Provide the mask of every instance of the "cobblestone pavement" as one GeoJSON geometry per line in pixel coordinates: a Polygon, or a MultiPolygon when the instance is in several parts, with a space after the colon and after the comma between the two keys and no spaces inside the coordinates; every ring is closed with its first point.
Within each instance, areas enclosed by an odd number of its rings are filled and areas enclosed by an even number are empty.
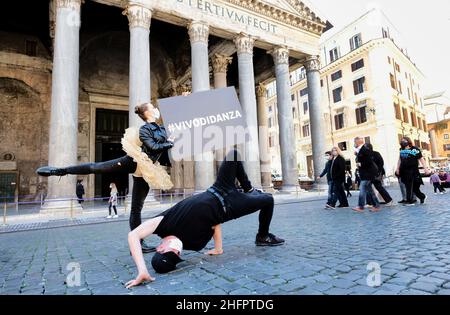
{"type": "MultiPolygon", "coordinates": [[[[115,223],[79,226],[0,234],[0,294],[231,294],[293,294],[297,295],[316,294],[338,295],[347,294],[450,294],[450,195],[433,195],[428,185],[425,190],[429,196],[426,205],[411,207],[397,206],[386,208],[381,213],[355,213],[348,209],[329,211],[323,210],[323,201],[315,201],[277,205],[272,225],[272,232],[288,240],[284,246],[273,248],[259,248],[254,246],[254,239],[257,228],[257,215],[253,215],[225,224],[223,228],[225,254],[219,257],[207,257],[203,253],[187,252],[178,269],[170,274],[156,276],[156,282],[128,290],[122,285],[135,276],[135,268],[128,249],[126,238],[128,230],[127,222],[121,221],[115,223]],[[367,268],[369,263],[377,263],[381,268],[381,286],[369,287],[366,281],[376,279],[367,268]],[[68,287],[65,279],[76,280],[77,263],[81,271],[80,286],[68,287]]],[[[354,206],[357,198],[353,197],[349,202],[354,206]]],[[[152,238],[149,242],[156,244],[157,238],[152,238]]],[[[146,261],[151,260],[151,254],[147,254],[146,261]]],[[[149,263],[149,271],[155,275],[149,263]]]]}

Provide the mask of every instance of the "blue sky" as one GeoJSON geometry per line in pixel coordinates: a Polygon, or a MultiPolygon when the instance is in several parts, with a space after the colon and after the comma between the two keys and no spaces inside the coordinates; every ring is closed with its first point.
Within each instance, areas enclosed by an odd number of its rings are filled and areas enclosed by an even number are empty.
{"type": "Polygon", "coordinates": [[[312,4],[334,24],[336,28],[342,28],[374,7],[382,9],[399,31],[407,47],[410,56],[426,77],[424,84],[424,93],[429,94],[439,91],[446,90],[450,93],[450,0],[430,0],[426,1],[416,0],[309,0],[312,4]]]}

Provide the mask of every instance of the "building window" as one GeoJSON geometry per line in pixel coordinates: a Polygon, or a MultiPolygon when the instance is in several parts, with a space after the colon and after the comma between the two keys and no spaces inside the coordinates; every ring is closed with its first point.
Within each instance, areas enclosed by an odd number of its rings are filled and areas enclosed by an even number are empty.
{"type": "Polygon", "coordinates": [[[391,64],[391,59],[388,55],[388,63],[391,64]]]}
{"type": "Polygon", "coordinates": [[[412,111],[410,114],[411,120],[411,124],[415,127],[417,127],[417,124],[415,115],[412,111]]]}
{"type": "Polygon", "coordinates": [[[332,62],[336,61],[339,57],[339,52],[337,47],[329,51],[330,57],[330,61],[332,62]]]}
{"type": "Polygon", "coordinates": [[[370,136],[364,138],[366,144],[371,144],[371,140],[370,136]]]}
{"type": "Polygon", "coordinates": [[[418,129],[423,130],[422,125],[422,119],[418,118],[417,117],[417,121],[418,129]]]}
{"type": "Polygon", "coordinates": [[[297,114],[296,109],[294,106],[292,109],[293,118],[296,119],[297,118],[297,114]]]}
{"type": "Polygon", "coordinates": [[[274,118],[270,117],[268,123],[269,128],[272,128],[273,126],[273,119],[274,118]]]}
{"type": "Polygon", "coordinates": [[[400,143],[403,138],[403,135],[402,134],[398,134],[398,142],[400,143]]]}
{"type": "Polygon", "coordinates": [[[427,124],[424,118],[423,120],[423,124],[422,122],[423,126],[423,129],[426,133],[428,131],[427,124]]]}
{"type": "Polygon", "coordinates": [[[403,122],[408,123],[409,123],[409,121],[408,110],[406,108],[402,108],[403,116],[403,122]]]}
{"type": "Polygon", "coordinates": [[[295,101],[295,94],[291,94],[291,100],[294,101],[295,101]]]}
{"type": "Polygon", "coordinates": [[[429,150],[429,144],[425,142],[421,142],[421,148],[424,150],[429,150]]]}
{"type": "Polygon", "coordinates": [[[271,113],[273,110],[272,106],[269,106],[269,112],[271,113]]]}
{"type": "Polygon", "coordinates": [[[360,107],[355,110],[356,116],[356,120],[358,125],[367,122],[367,117],[366,112],[367,106],[365,105],[360,107]]]}
{"type": "Polygon", "coordinates": [[[395,63],[395,70],[400,73],[401,71],[399,64],[395,63]]]}
{"type": "Polygon", "coordinates": [[[308,88],[303,88],[305,89],[300,90],[300,96],[302,97],[308,95],[308,88]]]}
{"type": "Polygon", "coordinates": [[[445,140],[449,140],[449,134],[444,134],[444,138],[445,140]]]}
{"type": "Polygon", "coordinates": [[[362,41],[361,34],[358,34],[354,36],[350,39],[350,47],[352,51],[362,46],[362,41]]]}
{"type": "Polygon", "coordinates": [[[414,100],[416,105],[419,104],[418,101],[417,93],[414,93],[414,100]]]}
{"type": "Polygon", "coordinates": [[[411,93],[410,88],[407,88],[408,98],[410,101],[411,99],[411,93]]]}
{"type": "Polygon", "coordinates": [[[365,90],[365,77],[363,77],[353,82],[355,96],[356,95],[363,93],[365,90]]]}
{"type": "Polygon", "coordinates": [[[343,89],[344,88],[340,87],[333,90],[333,97],[334,103],[338,103],[338,102],[342,101],[342,93],[343,89]]]}
{"type": "Polygon", "coordinates": [[[308,123],[306,126],[305,124],[302,128],[303,137],[309,137],[310,135],[310,126],[308,123]]]}
{"type": "Polygon", "coordinates": [[[331,75],[331,80],[334,81],[338,80],[338,79],[342,78],[342,71],[340,70],[336,72],[331,75]]]}
{"type": "Polygon", "coordinates": [[[347,142],[342,142],[338,143],[338,146],[341,151],[347,151],[347,142]]]}
{"type": "Polygon", "coordinates": [[[271,135],[269,138],[269,145],[270,147],[274,147],[274,139],[271,135]]]}
{"type": "Polygon", "coordinates": [[[394,103],[395,113],[395,115],[396,119],[401,120],[402,120],[401,110],[400,109],[400,105],[398,103],[394,103]]]}
{"type": "Polygon", "coordinates": [[[308,102],[304,102],[303,105],[303,109],[305,115],[308,111],[309,107],[309,106],[308,102]]]}
{"type": "Polygon", "coordinates": [[[402,93],[402,88],[401,81],[398,81],[398,92],[402,93]]]}
{"type": "Polygon", "coordinates": [[[444,151],[450,151],[450,144],[445,144],[444,147],[444,151]]]}
{"type": "Polygon", "coordinates": [[[335,115],[335,129],[338,130],[343,129],[344,127],[344,114],[342,113],[335,115]]]}
{"type": "Polygon", "coordinates": [[[396,82],[395,78],[393,74],[390,74],[390,78],[391,86],[393,89],[397,90],[396,82]]]}
{"type": "Polygon", "coordinates": [[[352,72],[353,72],[364,67],[364,59],[361,59],[356,62],[352,64],[351,65],[352,72]]]}
{"type": "Polygon", "coordinates": [[[385,38],[389,38],[389,34],[387,30],[384,28],[382,28],[382,37],[385,38]]]}
{"type": "Polygon", "coordinates": [[[25,45],[26,55],[31,56],[37,56],[37,41],[30,40],[26,40],[25,45]]]}

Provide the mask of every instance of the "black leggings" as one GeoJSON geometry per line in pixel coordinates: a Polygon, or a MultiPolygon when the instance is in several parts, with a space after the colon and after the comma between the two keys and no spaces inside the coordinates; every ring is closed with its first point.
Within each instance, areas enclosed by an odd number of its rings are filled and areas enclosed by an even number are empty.
{"type": "Polygon", "coordinates": [[[216,181],[213,186],[223,194],[226,201],[229,206],[224,218],[224,222],[239,218],[253,213],[260,210],[259,217],[259,226],[258,235],[263,237],[269,235],[269,229],[273,214],[274,200],[272,195],[264,193],[258,194],[259,193],[249,194],[240,192],[236,189],[235,180],[237,179],[244,191],[252,190],[252,186],[245,171],[238,152],[233,149],[227,156],[220,166],[216,181]]]}
{"type": "MultiPolygon", "coordinates": [[[[120,158],[108,161],[95,163],[86,163],[75,166],[72,166],[64,168],[68,174],[79,175],[95,174],[114,173],[125,173],[130,174],[136,172],[137,163],[130,157],[126,155],[120,158]]],[[[130,217],[129,221],[130,229],[133,230],[141,224],[141,213],[145,199],[149,191],[149,186],[143,178],[133,176],[133,187],[132,196],[130,217]]]]}
{"type": "Polygon", "coordinates": [[[117,209],[115,205],[113,206],[110,202],[109,207],[109,215],[111,215],[111,209],[112,207],[115,213],[116,216],[117,214],[117,209]]]}

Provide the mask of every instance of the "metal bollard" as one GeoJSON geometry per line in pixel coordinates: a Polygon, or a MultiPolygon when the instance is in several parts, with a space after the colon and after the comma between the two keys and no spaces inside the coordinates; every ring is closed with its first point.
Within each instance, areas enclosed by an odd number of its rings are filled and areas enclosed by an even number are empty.
{"type": "Polygon", "coordinates": [[[173,193],[171,193],[170,196],[170,206],[174,205],[173,204],[173,193]]]}
{"type": "Polygon", "coordinates": [[[73,218],[73,198],[71,198],[70,203],[70,216],[72,220],[73,218]]]}

